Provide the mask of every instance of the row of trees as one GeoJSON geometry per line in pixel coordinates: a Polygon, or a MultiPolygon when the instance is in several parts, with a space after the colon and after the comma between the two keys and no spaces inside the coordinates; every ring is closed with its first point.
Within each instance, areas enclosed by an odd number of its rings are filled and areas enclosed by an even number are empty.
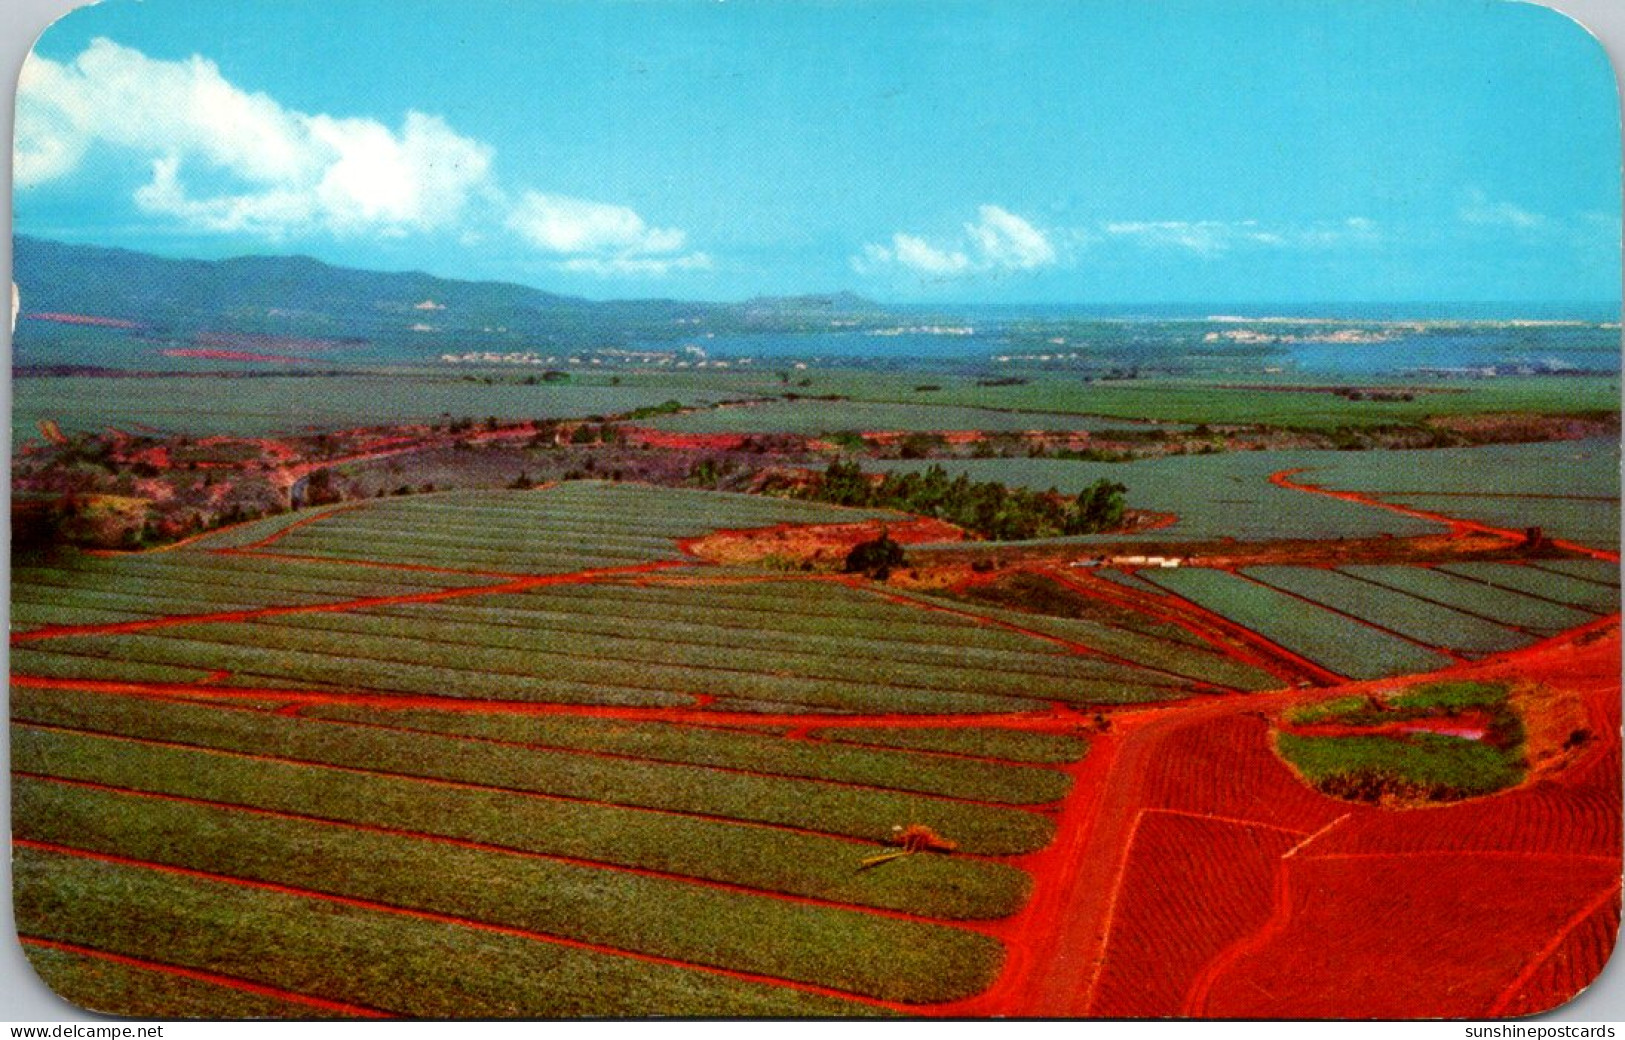
{"type": "Polygon", "coordinates": [[[992,482],[976,482],[963,473],[951,479],[944,468],[936,464],[923,471],[875,476],[865,473],[856,461],[837,459],[830,464],[821,479],[801,488],[798,496],[853,507],[895,509],[946,521],[987,538],[1004,541],[1094,533],[1120,526],[1125,514],[1125,486],[1101,478],[1072,497],[1053,488],[1043,493],[992,482]]]}

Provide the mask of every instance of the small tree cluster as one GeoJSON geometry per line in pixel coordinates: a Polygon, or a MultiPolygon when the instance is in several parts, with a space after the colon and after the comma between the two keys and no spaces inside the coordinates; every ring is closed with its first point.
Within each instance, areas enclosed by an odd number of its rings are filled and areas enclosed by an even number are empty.
{"type": "Polygon", "coordinates": [[[821,479],[799,489],[799,496],[851,507],[896,509],[946,521],[994,540],[1016,540],[1094,533],[1118,526],[1125,515],[1124,485],[1103,479],[1098,480],[1071,498],[1055,490],[1036,492],[995,482],[976,482],[964,474],[951,478],[939,464],[920,472],[874,476],[864,473],[857,461],[838,459],[830,464],[821,479]]]}

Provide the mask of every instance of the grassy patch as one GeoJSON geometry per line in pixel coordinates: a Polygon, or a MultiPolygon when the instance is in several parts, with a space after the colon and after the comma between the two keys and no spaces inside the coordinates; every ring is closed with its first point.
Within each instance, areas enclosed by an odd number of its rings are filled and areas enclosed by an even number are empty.
{"type": "Polygon", "coordinates": [[[1326,794],[1357,801],[1408,803],[1452,801],[1493,792],[1520,782],[1526,770],[1523,721],[1509,702],[1509,688],[1502,684],[1456,681],[1425,684],[1388,699],[1344,697],[1296,710],[1286,717],[1292,726],[1335,725],[1348,728],[1348,733],[1309,735],[1282,731],[1277,737],[1278,750],[1312,784],[1326,794]],[[1448,721],[1470,717],[1485,723],[1484,739],[1424,731],[1360,733],[1362,729],[1427,720],[1448,721]]]}
{"type": "Polygon", "coordinates": [[[1520,761],[1502,750],[1474,740],[1437,734],[1417,733],[1399,737],[1308,737],[1281,732],[1277,739],[1281,752],[1317,789],[1332,796],[1361,801],[1451,801],[1489,793],[1518,783],[1523,773],[1520,761]]]}

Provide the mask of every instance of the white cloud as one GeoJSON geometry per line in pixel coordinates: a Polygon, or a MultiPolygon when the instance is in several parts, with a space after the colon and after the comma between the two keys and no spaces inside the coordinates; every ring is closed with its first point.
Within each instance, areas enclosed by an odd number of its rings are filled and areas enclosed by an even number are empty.
{"type": "Polygon", "coordinates": [[[997,206],[985,205],[979,208],[980,223],[966,225],[965,230],[980,252],[984,263],[1003,268],[1026,270],[1050,264],[1056,260],[1055,249],[1044,235],[1025,220],[997,206]]]}
{"type": "Polygon", "coordinates": [[[1330,248],[1376,242],[1381,238],[1376,224],[1367,218],[1354,217],[1339,221],[1325,221],[1302,225],[1265,225],[1256,220],[1233,221],[1131,221],[1106,223],[1103,229],[1108,236],[1133,242],[1144,247],[1182,250],[1206,258],[1216,258],[1242,247],[1287,249],[1330,248]]]}
{"type": "Polygon", "coordinates": [[[675,272],[710,270],[713,265],[711,257],[702,251],[688,254],[668,257],[646,257],[624,256],[604,258],[580,257],[562,261],[558,265],[561,269],[572,272],[607,277],[630,275],[662,276],[675,272]]]}
{"type": "Polygon", "coordinates": [[[254,234],[273,240],[317,234],[395,237],[416,233],[448,232],[465,244],[477,244],[501,229],[558,258],[561,269],[601,275],[655,275],[710,267],[706,253],[683,253],[687,237],[680,229],[649,226],[639,214],[625,206],[533,191],[522,192],[513,204],[491,177],[492,147],[458,132],[437,116],[409,110],[396,128],[377,120],[298,111],[229,82],[214,63],[198,56],[178,61],[160,60],[103,38],[66,63],[30,54],[20,78],[14,170],[18,188],[25,189],[74,174],[95,149],[120,150],[147,160],[152,174],[131,196],[138,210],[195,231],[254,234]]]}
{"type": "Polygon", "coordinates": [[[507,226],[535,248],[561,256],[556,266],[563,271],[606,277],[637,275],[659,277],[675,272],[710,269],[712,259],[703,252],[683,254],[687,236],[680,229],[652,227],[636,212],[628,207],[559,195],[527,191],[509,213],[507,226]]]}
{"type": "Polygon", "coordinates": [[[181,61],[157,60],[106,39],[97,39],[69,63],[33,56],[26,61],[18,101],[17,183],[24,188],[73,173],[94,147],[114,147],[150,157],[153,177],[134,194],[137,205],[147,213],[177,218],[191,228],[212,231],[246,231],[276,237],[314,232],[399,234],[443,228],[456,222],[473,194],[489,189],[490,147],[455,132],[438,117],[409,111],[398,129],[373,120],[306,113],[286,108],[266,94],[248,92],[227,81],[214,63],[197,56],[181,61]]]}
{"type": "Polygon", "coordinates": [[[1056,263],[1058,253],[1046,234],[1021,217],[995,205],[984,205],[978,208],[978,221],[964,225],[963,239],[954,243],[936,244],[920,236],[901,232],[894,234],[888,245],[869,243],[849,262],[857,272],[867,274],[898,268],[934,278],[952,278],[987,273],[1031,270],[1056,263]]]}
{"type": "MultiPolygon", "coordinates": [[[[938,249],[919,237],[900,233],[893,237],[893,246],[890,256],[896,263],[921,273],[932,275],[958,275],[970,270],[974,264],[963,251],[938,249]]],[[[872,254],[881,259],[886,258],[883,250],[872,254]]]]}
{"type": "Polygon", "coordinates": [[[1507,228],[1524,231],[1539,229],[1547,225],[1548,221],[1544,216],[1521,208],[1509,202],[1492,200],[1483,190],[1475,188],[1468,191],[1458,211],[1461,220],[1471,225],[1507,228]]]}
{"type": "Polygon", "coordinates": [[[681,230],[649,227],[635,211],[627,207],[556,195],[528,191],[509,215],[508,226],[538,248],[561,254],[635,254],[675,252],[683,248],[685,236],[681,230]]]}

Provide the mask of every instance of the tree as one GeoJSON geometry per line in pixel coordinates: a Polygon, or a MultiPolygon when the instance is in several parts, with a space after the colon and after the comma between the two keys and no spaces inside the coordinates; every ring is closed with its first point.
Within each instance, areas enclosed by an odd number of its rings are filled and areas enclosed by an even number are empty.
{"type": "Polygon", "coordinates": [[[1125,510],[1124,495],[1127,489],[1124,485],[1101,478],[1078,494],[1072,512],[1066,517],[1066,534],[1079,534],[1094,533],[1115,527],[1121,523],[1125,510]]]}
{"type": "Polygon", "coordinates": [[[905,555],[901,545],[882,532],[879,538],[859,543],[850,551],[845,561],[844,570],[849,573],[863,573],[876,580],[884,580],[889,577],[891,569],[905,565],[905,555]]]}

